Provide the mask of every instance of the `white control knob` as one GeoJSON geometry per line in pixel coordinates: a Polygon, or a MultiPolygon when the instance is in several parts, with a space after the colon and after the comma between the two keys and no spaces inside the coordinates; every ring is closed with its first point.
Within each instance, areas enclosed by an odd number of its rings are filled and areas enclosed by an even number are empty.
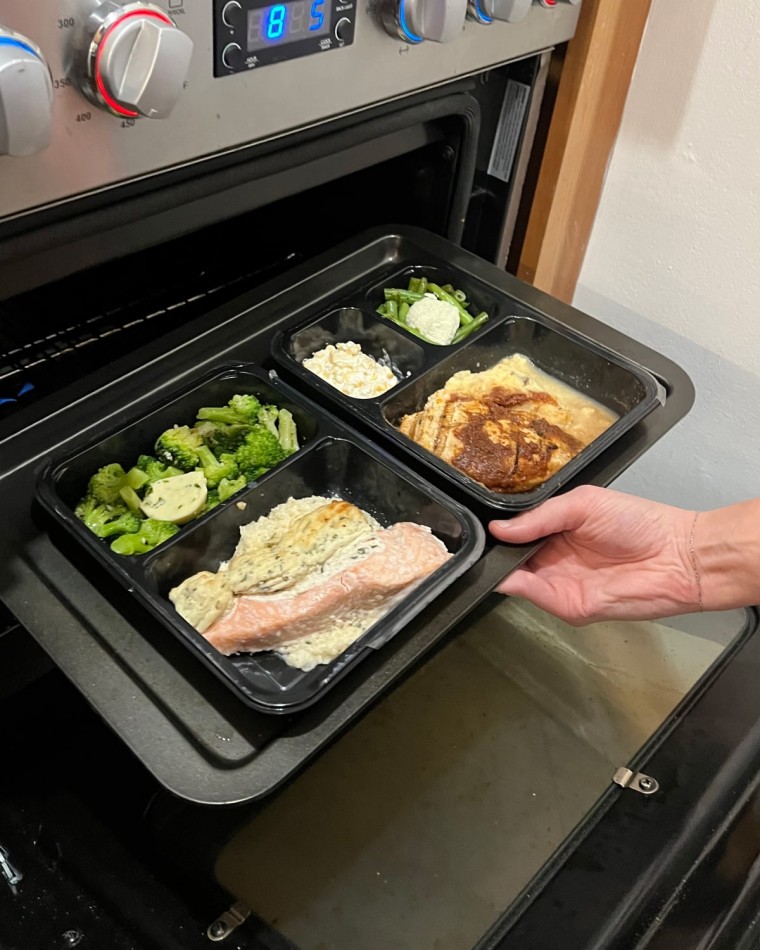
{"type": "Polygon", "coordinates": [[[462,33],[467,11],[467,0],[391,0],[383,11],[385,27],[391,35],[399,37],[408,43],[415,44],[428,40],[444,43],[456,40],[462,33]]]}
{"type": "Polygon", "coordinates": [[[0,155],[27,156],[45,149],[50,141],[53,92],[50,70],[39,48],[26,38],[0,25],[0,155]]]}
{"type": "Polygon", "coordinates": [[[468,0],[468,14],[470,18],[484,24],[490,23],[495,19],[513,23],[523,19],[528,13],[532,4],[532,0],[468,0]]]}
{"type": "Polygon", "coordinates": [[[150,3],[121,0],[106,0],[87,18],[88,43],[84,91],[92,101],[116,115],[134,118],[140,116],[157,119],[168,117],[174,107],[183,89],[193,50],[193,44],[189,37],[177,28],[165,11],[150,3]]]}

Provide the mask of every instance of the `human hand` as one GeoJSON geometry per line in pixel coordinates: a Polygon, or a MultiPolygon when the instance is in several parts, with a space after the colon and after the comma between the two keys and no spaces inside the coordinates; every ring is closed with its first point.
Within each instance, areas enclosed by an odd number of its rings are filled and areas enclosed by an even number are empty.
{"type": "Polygon", "coordinates": [[[692,564],[691,547],[695,513],[607,489],[585,486],[549,500],[535,509],[505,521],[492,521],[489,526],[492,535],[501,541],[523,544],[549,536],[548,540],[526,564],[509,575],[497,588],[498,592],[523,597],[574,626],[609,619],[653,619],[700,610],[699,583],[692,564]]]}

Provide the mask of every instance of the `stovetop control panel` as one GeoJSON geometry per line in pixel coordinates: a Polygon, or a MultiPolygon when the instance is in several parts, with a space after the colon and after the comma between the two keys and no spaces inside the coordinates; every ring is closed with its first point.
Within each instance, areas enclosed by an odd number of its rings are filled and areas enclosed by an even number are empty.
{"type": "Polygon", "coordinates": [[[214,72],[216,76],[225,76],[308,55],[322,53],[349,45],[353,42],[356,7],[354,0],[293,0],[272,4],[270,0],[214,0],[214,72]]]}
{"type": "Polygon", "coordinates": [[[405,96],[546,49],[573,37],[581,0],[284,0],[25,0],[0,0],[0,221],[249,146],[405,96]]]}

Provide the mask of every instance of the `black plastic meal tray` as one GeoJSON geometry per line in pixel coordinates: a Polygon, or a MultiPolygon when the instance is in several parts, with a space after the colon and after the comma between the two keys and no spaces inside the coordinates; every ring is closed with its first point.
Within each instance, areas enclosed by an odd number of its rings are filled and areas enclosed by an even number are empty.
{"type": "Polygon", "coordinates": [[[482,555],[485,535],[477,517],[272,374],[251,365],[222,366],[156,407],[64,457],[47,462],[37,482],[37,496],[47,511],[117,578],[135,597],[251,707],[270,713],[297,712],[314,702],[373,649],[380,648],[482,555]],[[315,495],[339,497],[367,511],[384,526],[410,520],[429,527],[453,556],[407,595],[335,660],[307,672],[292,668],[272,651],[224,656],[177,613],[168,598],[169,590],[197,571],[214,571],[231,556],[240,537],[240,527],[267,514],[280,502],[315,495]],[[247,392],[293,412],[301,442],[301,450],[223,504],[182,527],[177,535],[145,555],[122,556],[111,551],[108,541],[99,539],[74,515],[74,507],[85,492],[89,478],[100,466],[117,461],[127,470],[141,453],[150,453],[157,435],[174,424],[192,424],[199,407],[225,404],[234,393],[247,392]]]}
{"type": "Polygon", "coordinates": [[[504,514],[530,508],[552,495],[663,401],[663,389],[653,375],[635,362],[553,320],[462,269],[424,253],[424,259],[375,275],[369,283],[365,275],[346,288],[326,308],[323,301],[293,326],[280,331],[272,340],[272,355],[285,372],[334,405],[339,413],[362,421],[395,447],[457,488],[457,495],[477,501],[480,509],[504,514]],[[555,474],[530,491],[508,494],[493,492],[402,434],[397,427],[402,416],[422,410],[429,395],[441,388],[453,374],[463,370],[478,372],[489,368],[512,354],[524,354],[541,370],[613,411],[619,417],[610,427],[555,474]],[[465,292],[473,315],[486,310],[490,319],[470,337],[455,345],[428,344],[377,313],[385,287],[407,287],[410,277],[423,276],[440,284],[451,284],[465,292]],[[389,364],[400,381],[383,395],[372,398],[355,398],[346,395],[303,366],[303,361],[326,345],[349,341],[361,344],[362,351],[389,364]]]}

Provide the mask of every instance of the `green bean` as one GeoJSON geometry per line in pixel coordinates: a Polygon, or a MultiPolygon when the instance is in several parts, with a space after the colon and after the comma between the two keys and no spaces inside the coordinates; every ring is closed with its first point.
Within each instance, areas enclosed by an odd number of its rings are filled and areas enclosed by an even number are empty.
{"type": "Polygon", "coordinates": [[[454,296],[460,303],[465,304],[467,299],[466,295],[463,291],[459,290],[454,290],[452,296],[454,296]]]}
{"type": "Polygon", "coordinates": [[[419,292],[420,279],[413,277],[409,279],[408,292],[418,293],[419,292]]]}
{"type": "Polygon", "coordinates": [[[487,312],[481,312],[467,324],[460,326],[451,343],[455,344],[460,342],[485,323],[489,318],[487,312]]]}
{"type": "Polygon", "coordinates": [[[408,314],[410,309],[410,304],[406,302],[402,302],[399,308],[398,316],[400,321],[405,323],[408,314]]]}
{"type": "Polygon", "coordinates": [[[386,302],[386,315],[392,319],[397,319],[399,311],[398,308],[398,303],[392,299],[386,302]]]}
{"type": "Polygon", "coordinates": [[[418,292],[423,295],[427,292],[429,284],[427,277],[421,277],[419,283],[417,290],[418,292]]]}
{"type": "Polygon", "coordinates": [[[381,315],[384,316],[386,315],[386,304],[384,303],[378,307],[376,312],[381,315]]]}
{"type": "Polygon", "coordinates": [[[393,300],[399,305],[404,302],[411,304],[423,298],[423,294],[397,288],[384,288],[385,301],[393,300]]]}
{"type": "Polygon", "coordinates": [[[459,301],[444,290],[438,285],[430,282],[429,289],[439,299],[456,307],[459,313],[460,324],[466,325],[472,322],[473,318],[459,301]]]}
{"type": "Polygon", "coordinates": [[[454,289],[453,285],[449,284],[446,284],[442,286],[442,288],[445,292],[452,294],[454,293],[454,289]]]}

